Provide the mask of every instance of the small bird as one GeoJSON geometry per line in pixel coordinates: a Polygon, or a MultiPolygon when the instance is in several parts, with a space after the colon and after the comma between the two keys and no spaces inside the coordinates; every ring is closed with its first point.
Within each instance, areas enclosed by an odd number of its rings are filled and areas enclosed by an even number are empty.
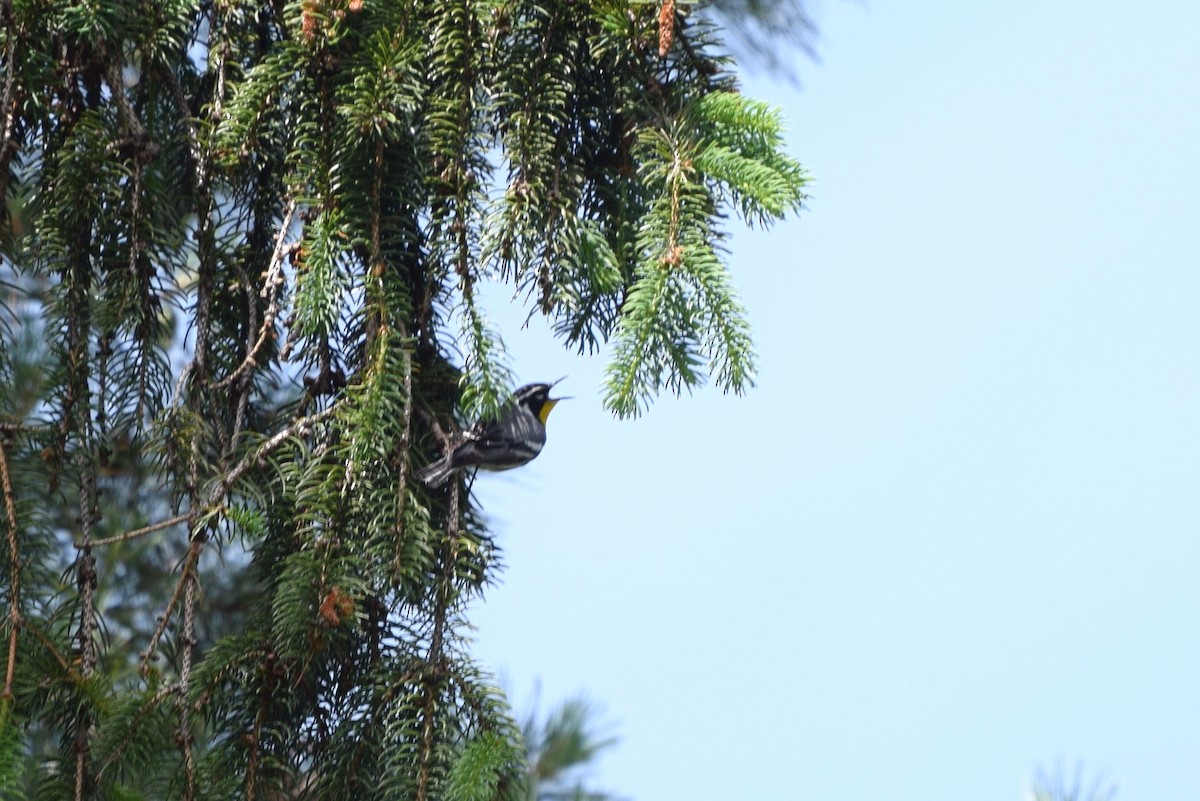
{"type": "Polygon", "coordinates": [[[521,387],[514,393],[512,403],[506,407],[498,419],[478,421],[462,435],[462,442],[447,456],[416,472],[415,477],[427,485],[433,487],[442,485],[453,472],[473,467],[496,471],[509,469],[527,464],[539,454],[546,441],[545,423],[551,410],[558,402],[568,398],[550,398],[549,393],[554,384],[536,383],[521,387]]]}

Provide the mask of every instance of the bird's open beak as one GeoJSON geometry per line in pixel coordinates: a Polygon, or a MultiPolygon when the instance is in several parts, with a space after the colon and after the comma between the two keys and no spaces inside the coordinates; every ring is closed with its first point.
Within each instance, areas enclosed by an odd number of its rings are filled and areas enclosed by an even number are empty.
{"type": "MultiPolygon", "coordinates": [[[[574,399],[570,396],[563,396],[565,397],[553,398],[548,399],[548,403],[552,404],[563,400],[574,399]]],[[[565,376],[551,383],[550,387],[552,388],[562,381],[567,377],[565,376]]]]}
{"type": "MultiPolygon", "coordinates": [[[[552,409],[561,401],[571,399],[569,396],[557,398],[547,398],[539,412],[539,416],[544,426],[552,409]]],[[[550,384],[551,389],[552,388],[566,378],[565,376],[550,384]]]]}

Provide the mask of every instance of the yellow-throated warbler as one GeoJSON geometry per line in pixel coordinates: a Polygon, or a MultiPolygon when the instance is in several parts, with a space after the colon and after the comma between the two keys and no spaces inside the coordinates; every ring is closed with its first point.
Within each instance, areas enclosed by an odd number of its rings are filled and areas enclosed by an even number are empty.
{"type": "Polygon", "coordinates": [[[416,472],[415,477],[429,486],[440,486],[454,471],[475,467],[490,470],[505,470],[526,464],[539,454],[546,441],[545,421],[555,404],[566,398],[550,398],[549,393],[554,384],[535,383],[521,387],[514,393],[512,402],[496,420],[480,420],[462,434],[461,441],[448,455],[416,472]]]}

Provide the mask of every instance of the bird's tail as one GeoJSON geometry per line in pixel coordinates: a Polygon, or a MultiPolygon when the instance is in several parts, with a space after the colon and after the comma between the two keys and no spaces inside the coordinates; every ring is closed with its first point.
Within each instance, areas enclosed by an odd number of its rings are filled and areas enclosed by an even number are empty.
{"type": "Polygon", "coordinates": [[[453,471],[450,458],[446,458],[430,464],[414,473],[415,477],[429,487],[438,487],[445,483],[447,479],[453,471]]]}

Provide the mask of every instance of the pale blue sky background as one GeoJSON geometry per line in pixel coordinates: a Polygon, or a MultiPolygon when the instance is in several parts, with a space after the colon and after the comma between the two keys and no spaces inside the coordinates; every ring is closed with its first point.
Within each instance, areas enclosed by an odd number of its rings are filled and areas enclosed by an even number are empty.
{"type": "Polygon", "coordinates": [[[641,421],[617,422],[601,409],[602,360],[578,359],[551,342],[544,326],[503,330],[522,380],[558,378],[576,399],[554,411],[546,451],[526,469],[479,480],[509,567],[503,581],[474,612],[480,660],[504,675],[521,707],[540,677],[543,707],[583,690],[603,706],[622,743],[600,762],[593,784],[638,801],[812,799],[1021,800],[1037,766],[1079,760],[1118,783],[1118,800],[1200,799],[1200,89],[1200,2],[1144,2],[826,2],[815,8],[821,30],[819,65],[798,56],[799,89],[756,75],[745,90],[785,109],[790,145],[815,178],[807,212],[768,232],[736,232],[730,264],[753,323],[761,359],[759,387],[740,401],[709,388],[690,398],[661,400],[641,421]]]}

